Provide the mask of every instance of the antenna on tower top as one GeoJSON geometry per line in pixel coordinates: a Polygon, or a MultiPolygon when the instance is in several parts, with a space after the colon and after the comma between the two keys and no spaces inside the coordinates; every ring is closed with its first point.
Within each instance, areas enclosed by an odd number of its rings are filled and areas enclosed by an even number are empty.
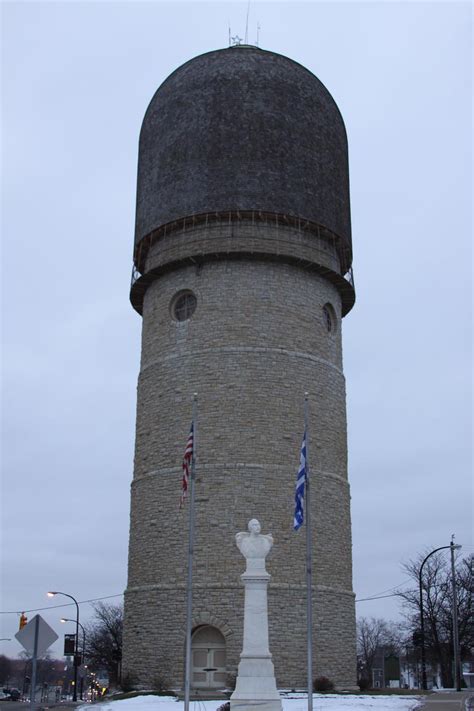
{"type": "Polygon", "coordinates": [[[261,27],[259,22],[257,22],[257,32],[256,45],[258,48],[259,44],[259,34],[261,27]]]}
{"type": "Polygon", "coordinates": [[[248,0],[247,8],[246,21],[245,38],[244,42],[247,46],[248,42],[248,26],[249,16],[250,4],[250,0],[248,0]]]}

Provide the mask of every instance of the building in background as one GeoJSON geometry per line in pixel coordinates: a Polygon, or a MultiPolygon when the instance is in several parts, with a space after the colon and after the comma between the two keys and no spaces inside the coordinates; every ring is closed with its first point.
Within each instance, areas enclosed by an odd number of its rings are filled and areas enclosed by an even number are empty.
{"type": "Polygon", "coordinates": [[[352,587],[350,501],[347,474],[346,406],[341,343],[342,319],[354,305],[347,143],[342,116],[328,91],[312,73],[289,58],[251,46],[236,46],[198,56],[174,71],[155,93],[144,118],[140,138],[132,305],[143,317],[142,352],[138,388],[135,465],[132,492],[128,584],[125,597],[123,674],[145,688],[165,684],[182,689],[184,670],[188,510],[179,510],[182,455],[190,427],[192,393],[198,392],[196,514],[194,563],[192,688],[207,690],[225,687],[236,670],[242,645],[243,606],[242,563],[234,538],[256,516],[276,541],[267,565],[272,577],[269,589],[270,646],[279,687],[306,686],[306,641],[305,532],[293,532],[294,490],[304,424],[303,401],[306,390],[310,396],[309,453],[312,475],[314,676],[328,676],[340,689],[356,686],[355,613],[352,587]]]}

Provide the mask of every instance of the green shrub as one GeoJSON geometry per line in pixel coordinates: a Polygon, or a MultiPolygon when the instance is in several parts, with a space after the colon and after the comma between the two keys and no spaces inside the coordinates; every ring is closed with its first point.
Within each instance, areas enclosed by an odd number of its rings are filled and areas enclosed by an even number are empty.
{"type": "Polygon", "coordinates": [[[322,676],[316,678],[313,683],[313,691],[323,693],[334,691],[334,683],[326,677],[322,676]]]}

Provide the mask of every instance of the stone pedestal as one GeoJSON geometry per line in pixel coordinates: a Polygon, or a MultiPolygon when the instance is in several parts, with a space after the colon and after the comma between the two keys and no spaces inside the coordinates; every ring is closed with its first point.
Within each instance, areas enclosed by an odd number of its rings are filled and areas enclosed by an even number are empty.
{"type": "Polygon", "coordinates": [[[274,543],[271,535],[260,535],[260,523],[254,518],[248,525],[249,533],[238,533],[236,537],[237,545],[247,561],[247,568],[241,578],[245,586],[243,650],[241,654],[235,690],[230,699],[231,711],[282,711],[282,704],[276,686],[272,656],[269,650],[268,633],[267,588],[271,576],[265,571],[265,558],[274,543]]]}

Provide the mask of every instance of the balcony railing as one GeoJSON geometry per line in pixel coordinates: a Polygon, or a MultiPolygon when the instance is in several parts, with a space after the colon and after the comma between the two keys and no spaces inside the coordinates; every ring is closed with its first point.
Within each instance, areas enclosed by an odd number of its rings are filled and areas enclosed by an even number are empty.
{"type": "MultiPolygon", "coordinates": [[[[163,226],[143,240],[136,246],[135,261],[132,268],[131,281],[132,288],[142,275],[145,264],[146,256],[155,241],[168,233],[180,231],[182,233],[190,229],[211,223],[230,224],[235,220],[239,221],[246,219],[254,223],[275,224],[277,228],[281,226],[291,226],[301,232],[312,230],[323,246],[323,250],[328,248],[324,245],[331,242],[336,245],[341,266],[351,259],[350,250],[347,245],[342,244],[338,237],[322,226],[291,216],[270,214],[254,211],[231,211],[227,213],[213,213],[198,215],[181,219],[163,226]],[[136,265],[143,269],[141,273],[136,265]]],[[[352,266],[344,274],[340,273],[355,292],[354,276],[352,266]]]]}

